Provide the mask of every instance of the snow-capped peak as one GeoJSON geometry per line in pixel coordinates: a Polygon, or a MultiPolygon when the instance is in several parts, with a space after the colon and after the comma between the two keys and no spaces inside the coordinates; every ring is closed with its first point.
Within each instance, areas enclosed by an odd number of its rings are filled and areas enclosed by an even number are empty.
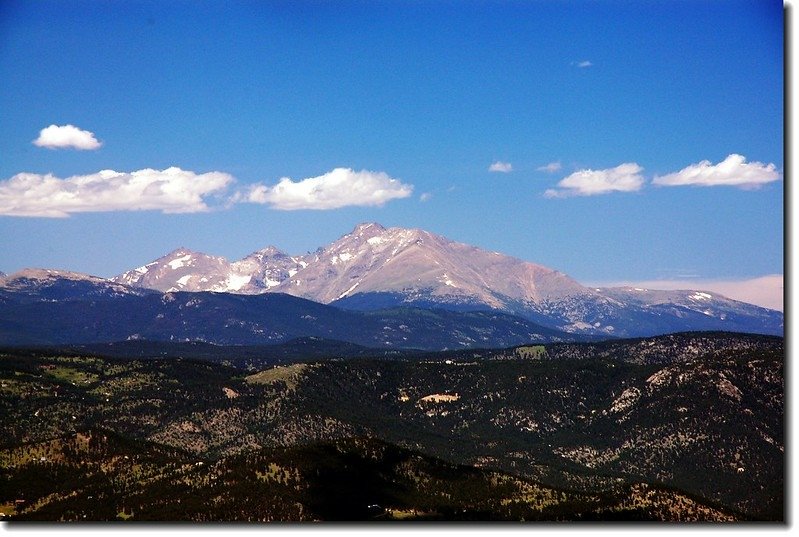
{"type": "Polygon", "coordinates": [[[366,222],[356,225],[350,235],[361,235],[365,233],[381,233],[386,230],[381,224],[373,222],[366,222]]]}
{"type": "Polygon", "coordinates": [[[379,292],[420,294],[447,302],[474,302],[501,309],[510,297],[520,296],[524,300],[538,301],[553,293],[558,294],[584,288],[572,280],[550,269],[453,241],[421,229],[392,227],[388,228],[371,222],[359,225],[350,233],[316,252],[310,266],[279,286],[275,290],[323,302],[330,302],[361,293],[379,292]]]}
{"type": "MultiPolygon", "coordinates": [[[[113,281],[120,283],[164,291],[185,290],[197,291],[202,290],[209,290],[219,282],[212,282],[209,273],[228,273],[229,263],[225,258],[212,256],[181,247],[152,262],[115,277],[113,281]]],[[[226,279],[226,274],[222,279],[226,279]]]]}

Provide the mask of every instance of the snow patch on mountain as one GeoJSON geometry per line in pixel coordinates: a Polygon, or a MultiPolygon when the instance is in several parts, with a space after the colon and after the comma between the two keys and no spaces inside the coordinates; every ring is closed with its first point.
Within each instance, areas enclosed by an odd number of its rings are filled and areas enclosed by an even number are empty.
{"type": "Polygon", "coordinates": [[[171,269],[175,270],[187,265],[191,264],[192,254],[188,254],[173,260],[169,261],[167,264],[171,269]]]}
{"type": "Polygon", "coordinates": [[[239,291],[252,280],[252,275],[246,275],[231,273],[228,276],[220,287],[213,290],[226,292],[239,291]]]}

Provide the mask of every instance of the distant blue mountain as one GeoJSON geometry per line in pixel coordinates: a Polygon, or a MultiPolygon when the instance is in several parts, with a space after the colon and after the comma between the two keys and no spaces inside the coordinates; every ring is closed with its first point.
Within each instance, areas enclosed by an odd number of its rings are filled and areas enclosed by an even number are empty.
{"type": "Polygon", "coordinates": [[[129,340],[167,341],[199,341],[222,345],[258,345],[282,343],[298,338],[315,337],[384,349],[414,349],[433,350],[481,347],[502,347],[531,342],[576,341],[586,337],[554,330],[505,313],[485,311],[459,312],[405,307],[365,312],[349,311],[281,293],[255,295],[203,292],[194,293],[145,291],[95,278],[49,271],[18,274],[5,280],[0,290],[0,345],[63,345],[104,343],[129,340]]]}

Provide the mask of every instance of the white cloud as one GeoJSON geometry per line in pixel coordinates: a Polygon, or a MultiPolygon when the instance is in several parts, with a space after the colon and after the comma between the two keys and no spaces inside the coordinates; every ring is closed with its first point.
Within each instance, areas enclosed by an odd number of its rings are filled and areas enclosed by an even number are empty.
{"type": "Polygon", "coordinates": [[[560,189],[547,189],[544,196],[549,198],[559,198],[575,196],[589,196],[617,192],[630,192],[640,190],[644,182],[641,172],[644,170],[637,163],[625,163],[613,168],[602,170],[594,170],[588,169],[575,172],[560,181],[557,185],[560,189]]]}
{"type": "Polygon", "coordinates": [[[758,188],[764,184],[778,180],[781,177],[774,164],[764,164],[760,162],[753,162],[747,163],[744,156],[736,154],[730,154],[725,160],[715,165],[706,160],[688,166],[678,172],[654,178],[652,183],[657,185],[672,186],[692,185],[701,186],[733,186],[745,189],[751,189],[758,188]]]}
{"type": "Polygon", "coordinates": [[[593,63],[588,60],[582,60],[584,61],[576,62],[572,62],[572,65],[575,65],[580,68],[585,68],[593,66],[593,63]]]}
{"type": "Polygon", "coordinates": [[[420,199],[421,202],[425,202],[431,199],[432,197],[432,193],[428,192],[426,192],[421,194],[419,199],[420,199]]]}
{"type": "Polygon", "coordinates": [[[252,186],[234,198],[234,201],[267,204],[275,209],[284,210],[312,209],[317,210],[335,209],[348,206],[381,206],[389,200],[408,197],[412,194],[413,186],[404,184],[382,172],[375,172],[364,170],[356,172],[348,168],[337,168],[321,176],[308,178],[295,182],[289,178],[282,178],[277,185],[269,186],[260,184],[252,186]]]}
{"type": "Polygon", "coordinates": [[[605,283],[593,283],[588,285],[592,287],[635,287],[654,290],[695,290],[713,292],[733,299],[771,309],[784,311],[783,294],[784,279],[782,274],[773,274],[744,280],[704,280],[700,279],[684,280],[668,280],[628,281],[605,283]]]}
{"type": "Polygon", "coordinates": [[[64,148],[72,148],[80,150],[94,150],[99,148],[103,144],[97,140],[92,132],[80,129],[70,124],[62,126],[52,125],[41,130],[38,138],[31,143],[37,146],[53,149],[64,148]]]}
{"type": "Polygon", "coordinates": [[[502,162],[500,161],[496,161],[489,166],[488,170],[491,172],[510,173],[513,169],[511,163],[502,162]]]}
{"type": "Polygon", "coordinates": [[[105,170],[90,175],[76,176],[63,179],[47,174],[20,173],[5,181],[0,181],[0,214],[14,216],[66,217],[73,213],[119,211],[159,210],[165,213],[182,213],[201,212],[209,210],[204,197],[220,194],[235,179],[222,171],[199,174],[174,167],[163,170],[145,169],[128,173],[105,170]]]}
{"type": "Polygon", "coordinates": [[[558,161],[554,161],[556,162],[551,162],[543,166],[537,168],[538,171],[543,171],[549,173],[554,173],[561,170],[563,165],[558,161]]]}

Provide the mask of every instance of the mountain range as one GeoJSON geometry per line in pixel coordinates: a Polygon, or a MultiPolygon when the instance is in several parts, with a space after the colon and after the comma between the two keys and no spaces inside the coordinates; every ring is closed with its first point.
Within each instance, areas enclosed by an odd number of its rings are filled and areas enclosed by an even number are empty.
{"type": "Polygon", "coordinates": [[[405,306],[463,311],[493,310],[518,316],[546,327],[571,333],[623,337],[652,335],[685,330],[724,330],[781,335],[783,331],[783,314],[701,290],[661,291],[627,287],[611,288],[589,288],[560,272],[538,264],[456,242],[421,229],[386,228],[376,223],[364,223],[334,242],[307,255],[291,257],[271,245],[234,263],[222,258],[180,248],[154,261],[113,278],[115,283],[167,292],[178,291],[210,291],[242,294],[285,293],[317,302],[357,310],[371,310],[405,306]]]}
{"type": "Polygon", "coordinates": [[[700,290],[660,291],[631,288],[587,288],[563,273],[540,265],[453,241],[423,230],[385,227],[369,222],[314,253],[292,257],[270,246],[237,261],[180,248],[163,257],[110,279],[61,270],[28,269],[0,278],[0,345],[61,345],[105,343],[141,339],[151,341],[199,341],[222,345],[275,345],[299,338],[315,337],[375,348],[433,350],[509,346],[532,342],[579,341],[621,337],[640,337],[684,331],[723,331],[783,335],[783,314],[700,290]]]}

